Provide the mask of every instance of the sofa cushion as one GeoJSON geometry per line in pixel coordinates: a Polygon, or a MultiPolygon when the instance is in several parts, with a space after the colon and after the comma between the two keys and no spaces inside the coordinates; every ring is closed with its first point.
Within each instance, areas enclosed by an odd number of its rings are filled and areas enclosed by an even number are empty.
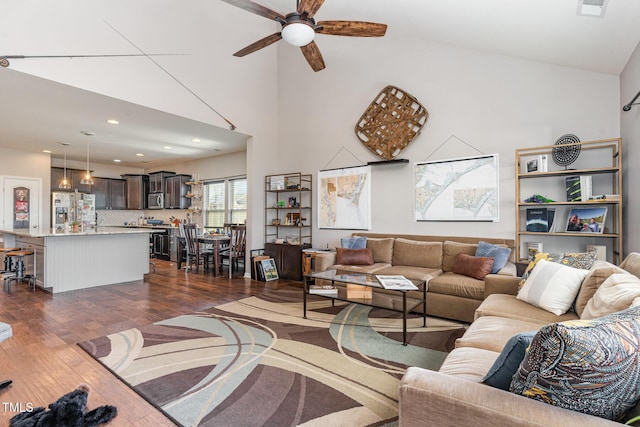
{"type": "Polygon", "coordinates": [[[400,238],[396,238],[394,244],[392,262],[394,266],[398,265],[405,266],[414,266],[427,268],[440,269],[442,262],[442,242],[431,242],[417,241],[400,238]]]}
{"type": "Polygon", "coordinates": [[[582,314],[584,309],[588,302],[593,296],[601,285],[611,274],[620,273],[626,273],[624,270],[608,262],[601,260],[596,260],[584,280],[574,303],[574,310],[580,317],[582,314]]]}
{"type": "Polygon", "coordinates": [[[369,248],[357,249],[340,248],[336,248],[336,263],[344,265],[370,265],[374,264],[373,257],[373,250],[369,248]]]}
{"type": "Polygon", "coordinates": [[[576,297],[583,280],[588,273],[588,270],[580,269],[566,266],[562,264],[551,262],[542,259],[537,262],[535,267],[531,272],[524,285],[517,294],[518,299],[551,312],[557,315],[560,315],[568,311],[576,297]]]}
{"type": "Polygon", "coordinates": [[[458,254],[463,253],[470,255],[475,255],[477,248],[477,244],[462,243],[453,241],[445,241],[443,244],[443,253],[442,268],[444,272],[452,272],[455,265],[458,254]]]}
{"type": "Polygon", "coordinates": [[[475,382],[480,383],[500,353],[487,350],[468,347],[461,348],[457,348],[450,352],[447,356],[439,370],[439,372],[447,375],[454,376],[475,382]]]}
{"type": "Polygon", "coordinates": [[[429,283],[428,288],[428,292],[434,294],[442,294],[478,300],[482,301],[484,298],[484,281],[467,276],[450,272],[433,277],[429,283]]]}
{"type": "Polygon", "coordinates": [[[344,248],[357,249],[361,249],[366,248],[366,242],[367,238],[365,237],[348,237],[344,238],[341,238],[341,247],[344,248]]]}
{"type": "Polygon", "coordinates": [[[640,278],[640,253],[632,252],[626,257],[620,265],[621,268],[630,273],[640,278]]]}
{"type": "Polygon", "coordinates": [[[381,263],[392,264],[393,251],[394,247],[394,238],[368,238],[366,243],[367,247],[373,250],[373,259],[375,263],[381,263]]]}
{"type": "Polygon", "coordinates": [[[533,306],[523,301],[517,299],[516,295],[498,294],[492,294],[485,298],[475,312],[475,318],[476,320],[484,316],[498,316],[510,319],[516,319],[531,322],[539,322],[541,326],[548,323],[565,321],[578,319],[578,316],[573,312],[569,311],[563,315],[559,316],[547,311],[533,306]]]}
{"type": "Polygon", "coordinates": [[[483,241],[479,241],[475,254],[475,256],[486,257],[490,257],[494,258],[494,259],[491,271],[492,274],[497,274],[506,264],[508,262],[511,251],[511,249],[504,246],[496,245],[483,241]]]}
{"type": "Polygon", "coordinates": [[[629,308],[635,299],[640,297],[640,279],[633,275],[626,273],[616,273],[608,277],[597,290],[593,296],[586,305],[580,319],[591,319],[604,316],[613,313],[629,308]]]}
{"type": "Polygon", "coordinates": [[[504,390],[509,390],[513,375],[515,374],[524,358],[527,350],[537,330],[520,333],[513,336],[508,340],[498,357],[483,380],[485,384],[504,390]]]}
{"type": "Polygon", "coordinates": [[[543,326],[533,339],[530,348],[512,382],[509,391],[540,401],[564,408],[612,420],[618,420],[640,399],[640,307],[635,307],[597,319],[550,324],[543,326]]]}
{"type": "Polygon", "coordinates": [[[488,257],[471,256],[463,253],[458,254],[456,262],[453,269],[453,273],[460,274],[480,280],[485,280],[486,275],[490,273],[494,262],[494,258],[488,257]]]}
{"type": "Polygon", "coordinates": [[[483,316],[472,323],[462,337],[458,338],[455,343],[456,348],[461,347],[471,347],[480,348],[497,352],[501,352],[509,339],[513,336],[524,331],[537,331],[545,323],[527,321],[494,316],[483,316]]]}
{"type": "Polygon", "coordinates": [[[591,252],[577,253],[545,253],[545,252],[536,254],[534,260],[530,262],[522,276],[522,279],[520,285],[521,288],[538,261],[542,259],[546,260],[546,261],[559,263],[567,266],[586,270],[590,269],[595,261],[597,254],[596,250],[591,252]]]}

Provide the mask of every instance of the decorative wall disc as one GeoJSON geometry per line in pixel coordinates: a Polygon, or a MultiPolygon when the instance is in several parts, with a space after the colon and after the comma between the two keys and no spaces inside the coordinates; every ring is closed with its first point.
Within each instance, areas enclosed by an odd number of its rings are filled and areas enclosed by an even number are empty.
{"type": "Polygon", "coordinates": [[[576,136],[572,134],[565,134],[556,141],[552,150],[552,158],[557,165],[566,167],[576,161],[581,151],[581,146],[579,145],[580,139],[576,136]]]}
{"type": "Polygon", "coordinates": [[[422,128],[428,119],[428,111],[412,96],[403,90],[393,86],[386,86],[378,95],[362,115],[355,126],[355,134],[363,144],[378,156],[386,160],[393,160],[421,132],[422,128]]]}

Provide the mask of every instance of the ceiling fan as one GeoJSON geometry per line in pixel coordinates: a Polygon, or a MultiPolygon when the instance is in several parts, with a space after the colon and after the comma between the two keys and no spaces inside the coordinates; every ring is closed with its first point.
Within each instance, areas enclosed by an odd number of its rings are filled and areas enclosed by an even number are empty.
{"type": "Polygon", "coordinates": [[[249,45],[235,53],[235,57],[242,57],[268,46],[282,39],[295,46],[299,46],[304,56],[311,67],[316,72],[325,68],[324,61],[318,47],[313,40],[316,33],[320,34],[362,37],[381,37],[385,35],[387,25],[383,24],[359,21],[321,21],[317,22],[312,18],[323,4],[325,0],[297,0],[297,8],[295,12],[283,15],[268,8],[249,0],[222,0],[227,3],[256,14],[278,22],[282,25],[281,31],[270,35],[249,45]]]}

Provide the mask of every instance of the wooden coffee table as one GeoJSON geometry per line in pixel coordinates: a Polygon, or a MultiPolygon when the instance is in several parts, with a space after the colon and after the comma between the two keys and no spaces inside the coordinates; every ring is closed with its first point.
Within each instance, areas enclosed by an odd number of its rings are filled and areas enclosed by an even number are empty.
{"type": "MultiPolygon", "coordinates": [[[[342,270],[328,270],[304,275],[303,302],[303,316],[306,320],[307,302],[307,295],[309,292],[309,279],[330,281],[332,285],[339,283],[363,286],[371,288],[377,288],[384,289],[379,283],[374,274],[361,273],[342,270]]],[[[374,304],[373,298],[350,298],[333,295],[313,294],[334,300],[338,300],[361,304],[402,313],[403,319],[403,345],[407,345],[406,333],[407,325],[407,313],[416,307],[422,304],[423,327],[426,327],[426,296],[427,288],[425,280],[410,280],[421,292],[421,298],[413,303],[408,305],[407,298],[407,290],[393,290],[389,289],[388,291],[396,293],[402,298],[402,310],[390,307],[374,304]]]]}

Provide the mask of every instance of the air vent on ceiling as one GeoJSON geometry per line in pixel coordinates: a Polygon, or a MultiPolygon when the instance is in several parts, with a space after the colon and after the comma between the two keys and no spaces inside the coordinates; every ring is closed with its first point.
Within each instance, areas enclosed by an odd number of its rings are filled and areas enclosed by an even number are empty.
{"type": "Polygon", "coordinates": [[[577,14],[581,16],[604,17],[605,11],[609,0],[578,0],[578,7],[577,14]]]}

